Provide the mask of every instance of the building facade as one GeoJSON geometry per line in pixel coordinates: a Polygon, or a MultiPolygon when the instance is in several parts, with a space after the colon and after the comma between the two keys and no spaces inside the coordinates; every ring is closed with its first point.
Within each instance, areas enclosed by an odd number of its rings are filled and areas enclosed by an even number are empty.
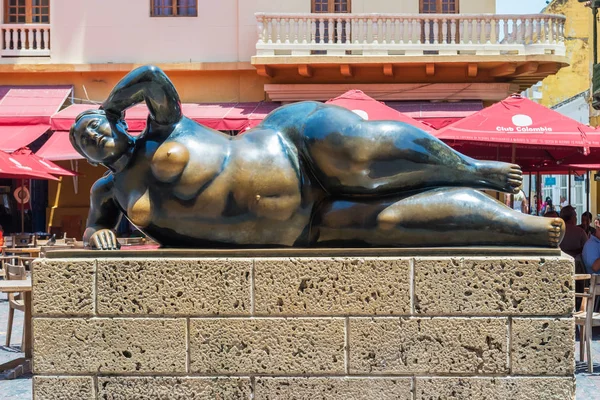
{"type": "MultiPolygon", "coordinates": [[[[162,68],[172,79],[184,103],[289,102],[304,100],[327,100],[351,89],[359,89],[378,100],[436,102],[441,112],[449,102],[478,101],[486,105],[523,90],[568,65],[565,46],[564,17],[548,15],[495,15],[495,0],[289,0],[278,2],[262,0],[221,0],[215,3],[190,0],[2,0],[2,46],[0,50],[0,85],[69,85],[73,86],[72,103],[102,102],[119,79],[136,66],[152,63],[162,68]]],[[[58,185],[50,182],[48,195],[52,224],[81,234],[89,206],[89,187],[104,171],[81,162],[64,161],[64,166],[78,168],[82,175],[77,180],[63,180],[58,198],[58,185]]]]}

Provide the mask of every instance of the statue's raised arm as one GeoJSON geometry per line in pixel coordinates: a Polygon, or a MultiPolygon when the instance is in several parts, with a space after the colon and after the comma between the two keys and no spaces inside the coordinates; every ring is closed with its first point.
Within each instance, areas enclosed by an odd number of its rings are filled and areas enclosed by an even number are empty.
{"type": "Polygon", "coordinates": [[[130,107],[140,103],[145,102],[150,113],[151,118],[157,123],[161,125],[170,125],[178,122],[182,118],[181,104],[177,91],[172,83],[162,70],[154,66],[144,66],[136,69],[129,73],[117,84],[101,107],[106,113],[109,118],[114,117],[119,119],[123,117],[123,112],[130,107]]]}

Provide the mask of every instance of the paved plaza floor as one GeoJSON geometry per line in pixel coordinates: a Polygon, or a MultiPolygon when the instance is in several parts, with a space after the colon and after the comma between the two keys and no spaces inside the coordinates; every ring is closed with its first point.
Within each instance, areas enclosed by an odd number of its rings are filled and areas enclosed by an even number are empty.
{"type": "MultiPolygon", "coordinates": [[[[577,361],[576,365],[577,391],[576,400],[600,400],[600,327],[595,329],[593,347],[594,371],[593,375],[587,372],[587,363],[577,361]]],[[[24,355],[20,351],[20,344],[22,335],[23,321],[23,312],[15,312],[15,322],[14,322],[11,347],[4,346],[6,335],[8,307],[7,298],[5,294],[0,293],[0,364],[24,355]]],[[[26,375],[17,379],[7,380],[4,375],[0,374],[0,400],[12,400],[14,399],[25,400],[31,399],[31,375],[26,375]]],[[[576,360],[579,360],[579,345],[577,341],[575,352],[576,360]]]]}

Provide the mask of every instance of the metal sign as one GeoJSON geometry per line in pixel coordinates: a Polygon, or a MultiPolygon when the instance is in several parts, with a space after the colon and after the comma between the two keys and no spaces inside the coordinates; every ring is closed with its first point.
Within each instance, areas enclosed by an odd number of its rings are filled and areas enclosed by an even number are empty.
{"type": "Polygon", "coordinates": [[[556,178],[554,177],[545,177],[544,186],[555,186],[556,184],[556,178]]]}

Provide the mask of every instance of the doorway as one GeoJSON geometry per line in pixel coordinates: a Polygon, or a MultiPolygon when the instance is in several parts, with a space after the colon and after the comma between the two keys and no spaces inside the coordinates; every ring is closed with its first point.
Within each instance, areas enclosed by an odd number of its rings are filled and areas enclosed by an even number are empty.
{"type": "MultiPolygon", "coordinates": [[[[459,0],[420,0],[419,11],[422,14],[459,14],[459,0]]],[[[427,43],[435,43],[433,21],[429,25],[429,39],[427,43]]],[[[440,22],[440,28],[438,31],[438,42],[442,44],[443,37],[442,26],[440,22]]],[[[422,22],[422,38],[421,36],[422,43],[426,43],[425,31],[425,22],[422,22]]],[[[449,42],[451,39],[451,24],[447,23],[447,36],[449,42]]],[[[456,29],[456,41],[460,36],[458,23],[456,29]]]]}
{"type": "MultiPolygon", "coordinates": [[[[311,13],[351,13],[351,0],[312,0],[311,9],[311,13]]],[[[322,33],[319,26],[319,22],[317,22],[317,26],[316,39],[317,43],[329,43],[329,26],[328,21],[324,21],[324,28],[322,33]]],[[[341,38],[343,44],[346,40],[346,20],[341,23],[342,29],[341,38]]],[[[337,23],[334,23],[333,43],[336,43],[338,36],[337,23]]]]}

